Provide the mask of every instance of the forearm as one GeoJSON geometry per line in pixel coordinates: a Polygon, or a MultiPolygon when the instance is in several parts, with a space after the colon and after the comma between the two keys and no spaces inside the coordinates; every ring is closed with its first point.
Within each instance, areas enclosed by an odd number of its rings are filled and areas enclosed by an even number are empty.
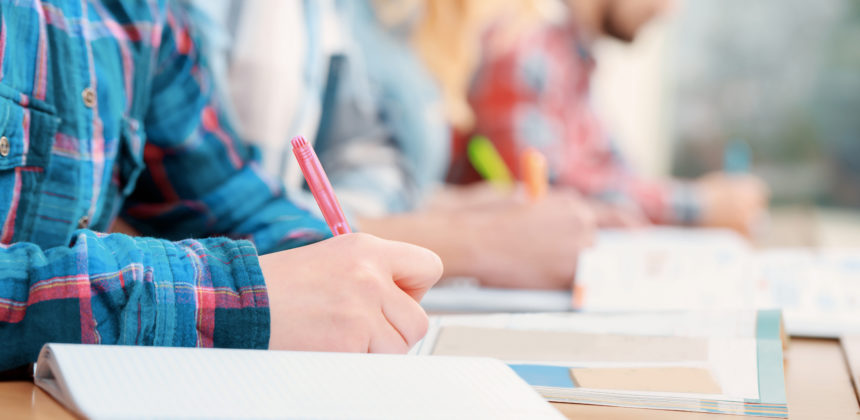
{"type": "Polygon", "coordinates": [[[70,246],[42,250],[34,244],[20,243],[0,250],[0,340],[0,370],[33,362],[44,342],[59,342],[173,346],[200,346],[265,348],[268,342],[269,328],[268,299],[254,248],[250,243],[225,239],[193,240],[171,242],[149,238],[133,238],[123,235],[103,235],[80,230],[70,246]]]}
{"type": "Polygon", "coordinates": [[[382,238],[410,243],[430,249],[440,256],[444,265],[444,277],[450,277],[469,276],[474,277],[479,275],[477,262],[479,255],[477,247],[477,235],[475,227],[466,220],[468,216],[461,215],[456,212],[429,211],[423,212],[408,213],[382,218],[365,218],[359,220],[362,231],[382,238]]]}
{"type": "Polygon", "coordinates": [[[190,29],[185,15],[178,4],[170,3],[167,9],[167,24],[162,33],[148,92],[148,104],[142,128],[146,140],[143,151],[144,171],[139,175],[130,196],[125,200],[122,217],[143,235],[173,240],[217,236],[252,240],[262,253],[304,245],[328,237],[326,225],[289,201],[281,184],[263,174],[258,167],[259,154],[238,137],[215,89],[205,56],[199,50],[195,31],[190,29]]]}
{"type": "Polygon", "coordinates": [[[139,200],[138,197],[150,197],[156,193],[146,190],[146,185],[141,186],[123,211],[122,217],[135,229],[144,235],[176,240],[184,238],[216,235],[239,239],[247,239],[253,242],[261,254],[304,245],[329,237],[328,229],[324,222],[287,200],[280,185],[273,181],[269,183],[253,165],[248,165],[216,188],[195,199],[186,199],[169,204],[139,200]]]}

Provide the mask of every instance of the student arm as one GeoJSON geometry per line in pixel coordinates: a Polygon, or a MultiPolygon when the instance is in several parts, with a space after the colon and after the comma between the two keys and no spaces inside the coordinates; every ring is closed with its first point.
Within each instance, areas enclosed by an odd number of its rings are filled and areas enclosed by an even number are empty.
{"type": "Polygon", "coordinates": [[[190,237],[220,236],[252,240],[261,254],[307,244],[330,236],[325,224],[288,200],[280,183],[265,176],[256,163],[259,157],[255,149],[241,142],[223,111],[204,57],[195,42],[182,12],[174,7],[168,11],[151,84],[151,99],[144,121],[146,141],[144,156],[145,168],[122,211],[122,218],[143,235],[177,240],[190,237]]]}
{"type": "Polygon", "coordinates": [[[219,238],[174,242],[148,238],[133,238],[120,234],[107,235],[79,229],[68,246],[42,249],[31,243],[19,243],[0,249],[0,344],[0,371],[35,361],[42,345],[47,342],[92,343],[107,344],[265,348],[269,338],[269,313],[267,296],[254,247],[248,242],[219,238]]]}
{"type": "Polygon", "coordinates": [[[576,195],[565,192],[553,192],[538,203],[528,203],[517,200],[499,201],[477,207],[439,208],[376,219],[367,218],[360,221],[364,231],[385,238],[413,243],[430,249],[439,254],[445,265],[445,275],[453,277],[464,276],[477,278],[485,285],[496,287],[551,289],[567,289],[572,286],[580,252],[594,241],[595,219],[589,208],[576,195]]]}

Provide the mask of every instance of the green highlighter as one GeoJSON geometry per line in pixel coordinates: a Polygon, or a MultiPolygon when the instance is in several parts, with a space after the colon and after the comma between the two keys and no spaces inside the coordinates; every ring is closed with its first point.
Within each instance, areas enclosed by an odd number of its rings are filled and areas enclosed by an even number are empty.
{"type": "Polygon", "coordinates": [[[500,154],[491,141],[486,136],[473,136],[469,142],[467,148],[467,153],[469,161],[479,174],[492,185],[506,189],[512,187],[514,183],[514,178],[508,167],[500,154]]]}

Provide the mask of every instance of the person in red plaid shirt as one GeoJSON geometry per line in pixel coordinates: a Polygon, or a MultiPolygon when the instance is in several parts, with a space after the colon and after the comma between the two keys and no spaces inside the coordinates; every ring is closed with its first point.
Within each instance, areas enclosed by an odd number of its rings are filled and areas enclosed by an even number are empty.
{"type": "Polygon", "coordinates": [[[518,175],[518,156],[525,147],[531,146],[543,151],[549,160],[554,185],[571,187],[596,200],[598,221],[604,226],[656,223],[726,227],[748,234],[765,211],[768,193],[765,184],[753,176],[715,173],[693,181],[645,179],[632,171],[595,114],[590,103],[590,78],[595,66],[590,44],[598,37],[607,36],[631,42],[640,28],[671,5],[671,0],[566,0],[569,19],[557,22],[544,22],[521,31],[510,41],[510,20],[504,17],[490,18],[482,37],[482,59],[473,76],[468,95],[474,124],[459,132],[454,144],[453,163],[449,180],[460,184],[477,180],[477,175],[468,165],[465,152],[467,140],[474,134],[484,134],[495,144],[511,169],[518,175]]]}

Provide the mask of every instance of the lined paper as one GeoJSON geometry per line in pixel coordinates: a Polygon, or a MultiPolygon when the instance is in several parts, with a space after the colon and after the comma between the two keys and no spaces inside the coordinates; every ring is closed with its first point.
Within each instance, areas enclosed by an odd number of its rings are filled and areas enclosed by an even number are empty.
{"type": "Polygon", "coordinates": [[[483,358],[437,357],[239,350],[70,345],[48,344],[40,357],[36,382],[69,407],[90,418],[271,418],[332,419],[469,419],[482,418],[515,419],[521,418],[558,419],[564,418],[501,361],[483,358]],[[51,381],[51,374],[61,381],[51,381]],[[59,385],[52,390],[51,383],[59,385]]]}

